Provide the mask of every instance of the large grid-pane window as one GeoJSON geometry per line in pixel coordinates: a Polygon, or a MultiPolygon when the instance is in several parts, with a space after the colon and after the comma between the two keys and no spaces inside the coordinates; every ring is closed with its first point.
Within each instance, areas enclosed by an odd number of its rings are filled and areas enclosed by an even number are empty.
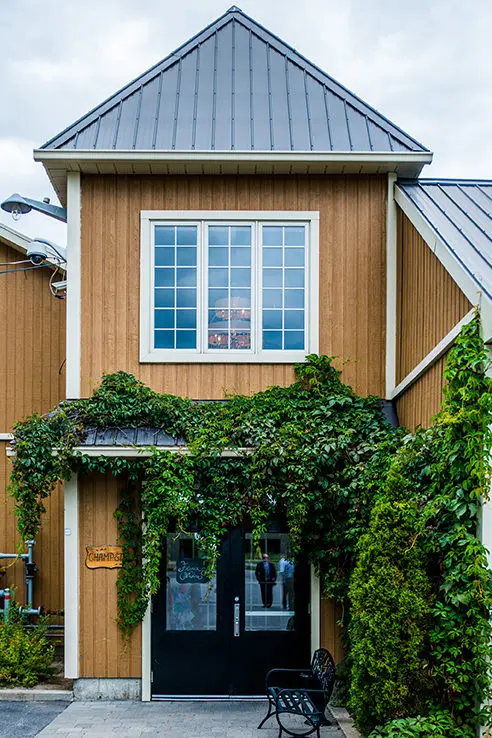
{"type": "Polygon", "coordinates": [[[225,211],[219,214],[191,211],[188,219],[175,210],[168,218],[159,218],[149,211],[142,214],[141,310],[141,361],[166,361],[295,362],[318,350],[318,274],[317,213],[273,213],[225,211]]]}

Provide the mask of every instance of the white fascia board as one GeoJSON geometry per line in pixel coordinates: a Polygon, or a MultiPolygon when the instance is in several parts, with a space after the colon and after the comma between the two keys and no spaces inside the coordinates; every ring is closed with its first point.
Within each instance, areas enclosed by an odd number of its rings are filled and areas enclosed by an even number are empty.
{"type": "MultiPolygon", "coordinates": [[[[140,447],[132,446],[80,446],[73,449],[73,456],[84,456],[97,457],[101,456],[108,457],[123,457],[127,458],[148,457],[153,456],[156,450],[160,452],[176,453],[184,455],[192,455],[192,451],[188,448],[184,446],[161,447],[145,446],[140,447]]],[[[224,449],[220,455],[225,458],[238,458],[250,456],[254,454],[256,449],[245,447],[236,449],[224,449]]],[[[52,453],[56,456],[57,452],[55,448],[52,453]]]]}
{"type": "Polygon", "coordinates": [[[0,240],[4,242],[13,249],[25,255],[32,240],[32,239],[1,223],[0,224],[0,240]]]}
{"type": "Polygon", "coordinates": [[[394,389],[391,395],[391,399],[396,399],[401,395],[426,372],[434,364],[444,355],[454,342],[459,334],[463,326],[472,321],[475,315],[475,308],[472,308],[451,330],[394,389]]]}
{"type": "Polygon", "coordinates": [[[106,161],[158,161],[181,162],[239,161],[252,162],[337,162],[344,163],[348,162],[361,163],[371,162],[390,163],[409,163],[424,164],[431,163],[433,156],[432,152],[388,152],[344,151],[340,152],[326,151],[315,152],[311,151],[197,151],[117,150],[69,150],[63,149],[55,150],[35,149],[34,154],[34,161],[48,162],[60,160],[69,162],[106,161]]]}

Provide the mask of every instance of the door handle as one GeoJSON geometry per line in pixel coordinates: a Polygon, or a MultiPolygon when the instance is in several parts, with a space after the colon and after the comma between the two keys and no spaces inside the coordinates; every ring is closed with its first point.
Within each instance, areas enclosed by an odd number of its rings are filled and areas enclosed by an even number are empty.
{"type": "Polygon", "coordinates": [[[239,598],[236,595],[234,605],[234,637],[240,637],[240,607],[239,598]]]}

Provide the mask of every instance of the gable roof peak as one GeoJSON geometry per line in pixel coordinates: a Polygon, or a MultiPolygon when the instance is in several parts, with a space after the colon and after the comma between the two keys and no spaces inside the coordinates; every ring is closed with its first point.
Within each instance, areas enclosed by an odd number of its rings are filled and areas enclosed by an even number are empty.
{"type": "Polygon", "coordinates": [[[421,153],[427,149],[235,5],[166,57],[46,143],[42,148],[111,151],[251,151],[421,153]]]}

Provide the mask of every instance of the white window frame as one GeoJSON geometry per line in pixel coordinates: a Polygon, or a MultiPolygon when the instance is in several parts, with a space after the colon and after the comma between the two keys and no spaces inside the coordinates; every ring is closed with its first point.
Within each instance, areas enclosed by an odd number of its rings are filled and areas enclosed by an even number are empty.
{"type": "Polygon", "coordinates": [[[141,212],[140,304],[140,363],[292,363],[304,360],[307,355],[319,352],[319,211],[200,211],[146,210],[141,212]],[[172,222],[178,225],[199,224],[199,239],[197,257],[197,280],[198,284],[197,301],[197,333],[203,332],[203,326],[198,323],[207,315],[205,307],[206,296],[203,281],[208,258],[205,252],[204,226],[211,224],[252,225],[257,233],[262,225],[292,225],[296,223],[306,225],[308,233],[305,248],[305,349],[301,351],[275,350],[260,350],[259,344],[261,313],[261,264],[256,262],[261,249],[257,246],[257,236],[253,237],[252,256],[252,308],[256,310],[255,322],[252,326],[252,344],[257,350],[204,350],[197,341],[198,349],[154,349],[153,327],[154,305],[153,284],[154,276],[153,226],[165,222],[172,222]]]}

